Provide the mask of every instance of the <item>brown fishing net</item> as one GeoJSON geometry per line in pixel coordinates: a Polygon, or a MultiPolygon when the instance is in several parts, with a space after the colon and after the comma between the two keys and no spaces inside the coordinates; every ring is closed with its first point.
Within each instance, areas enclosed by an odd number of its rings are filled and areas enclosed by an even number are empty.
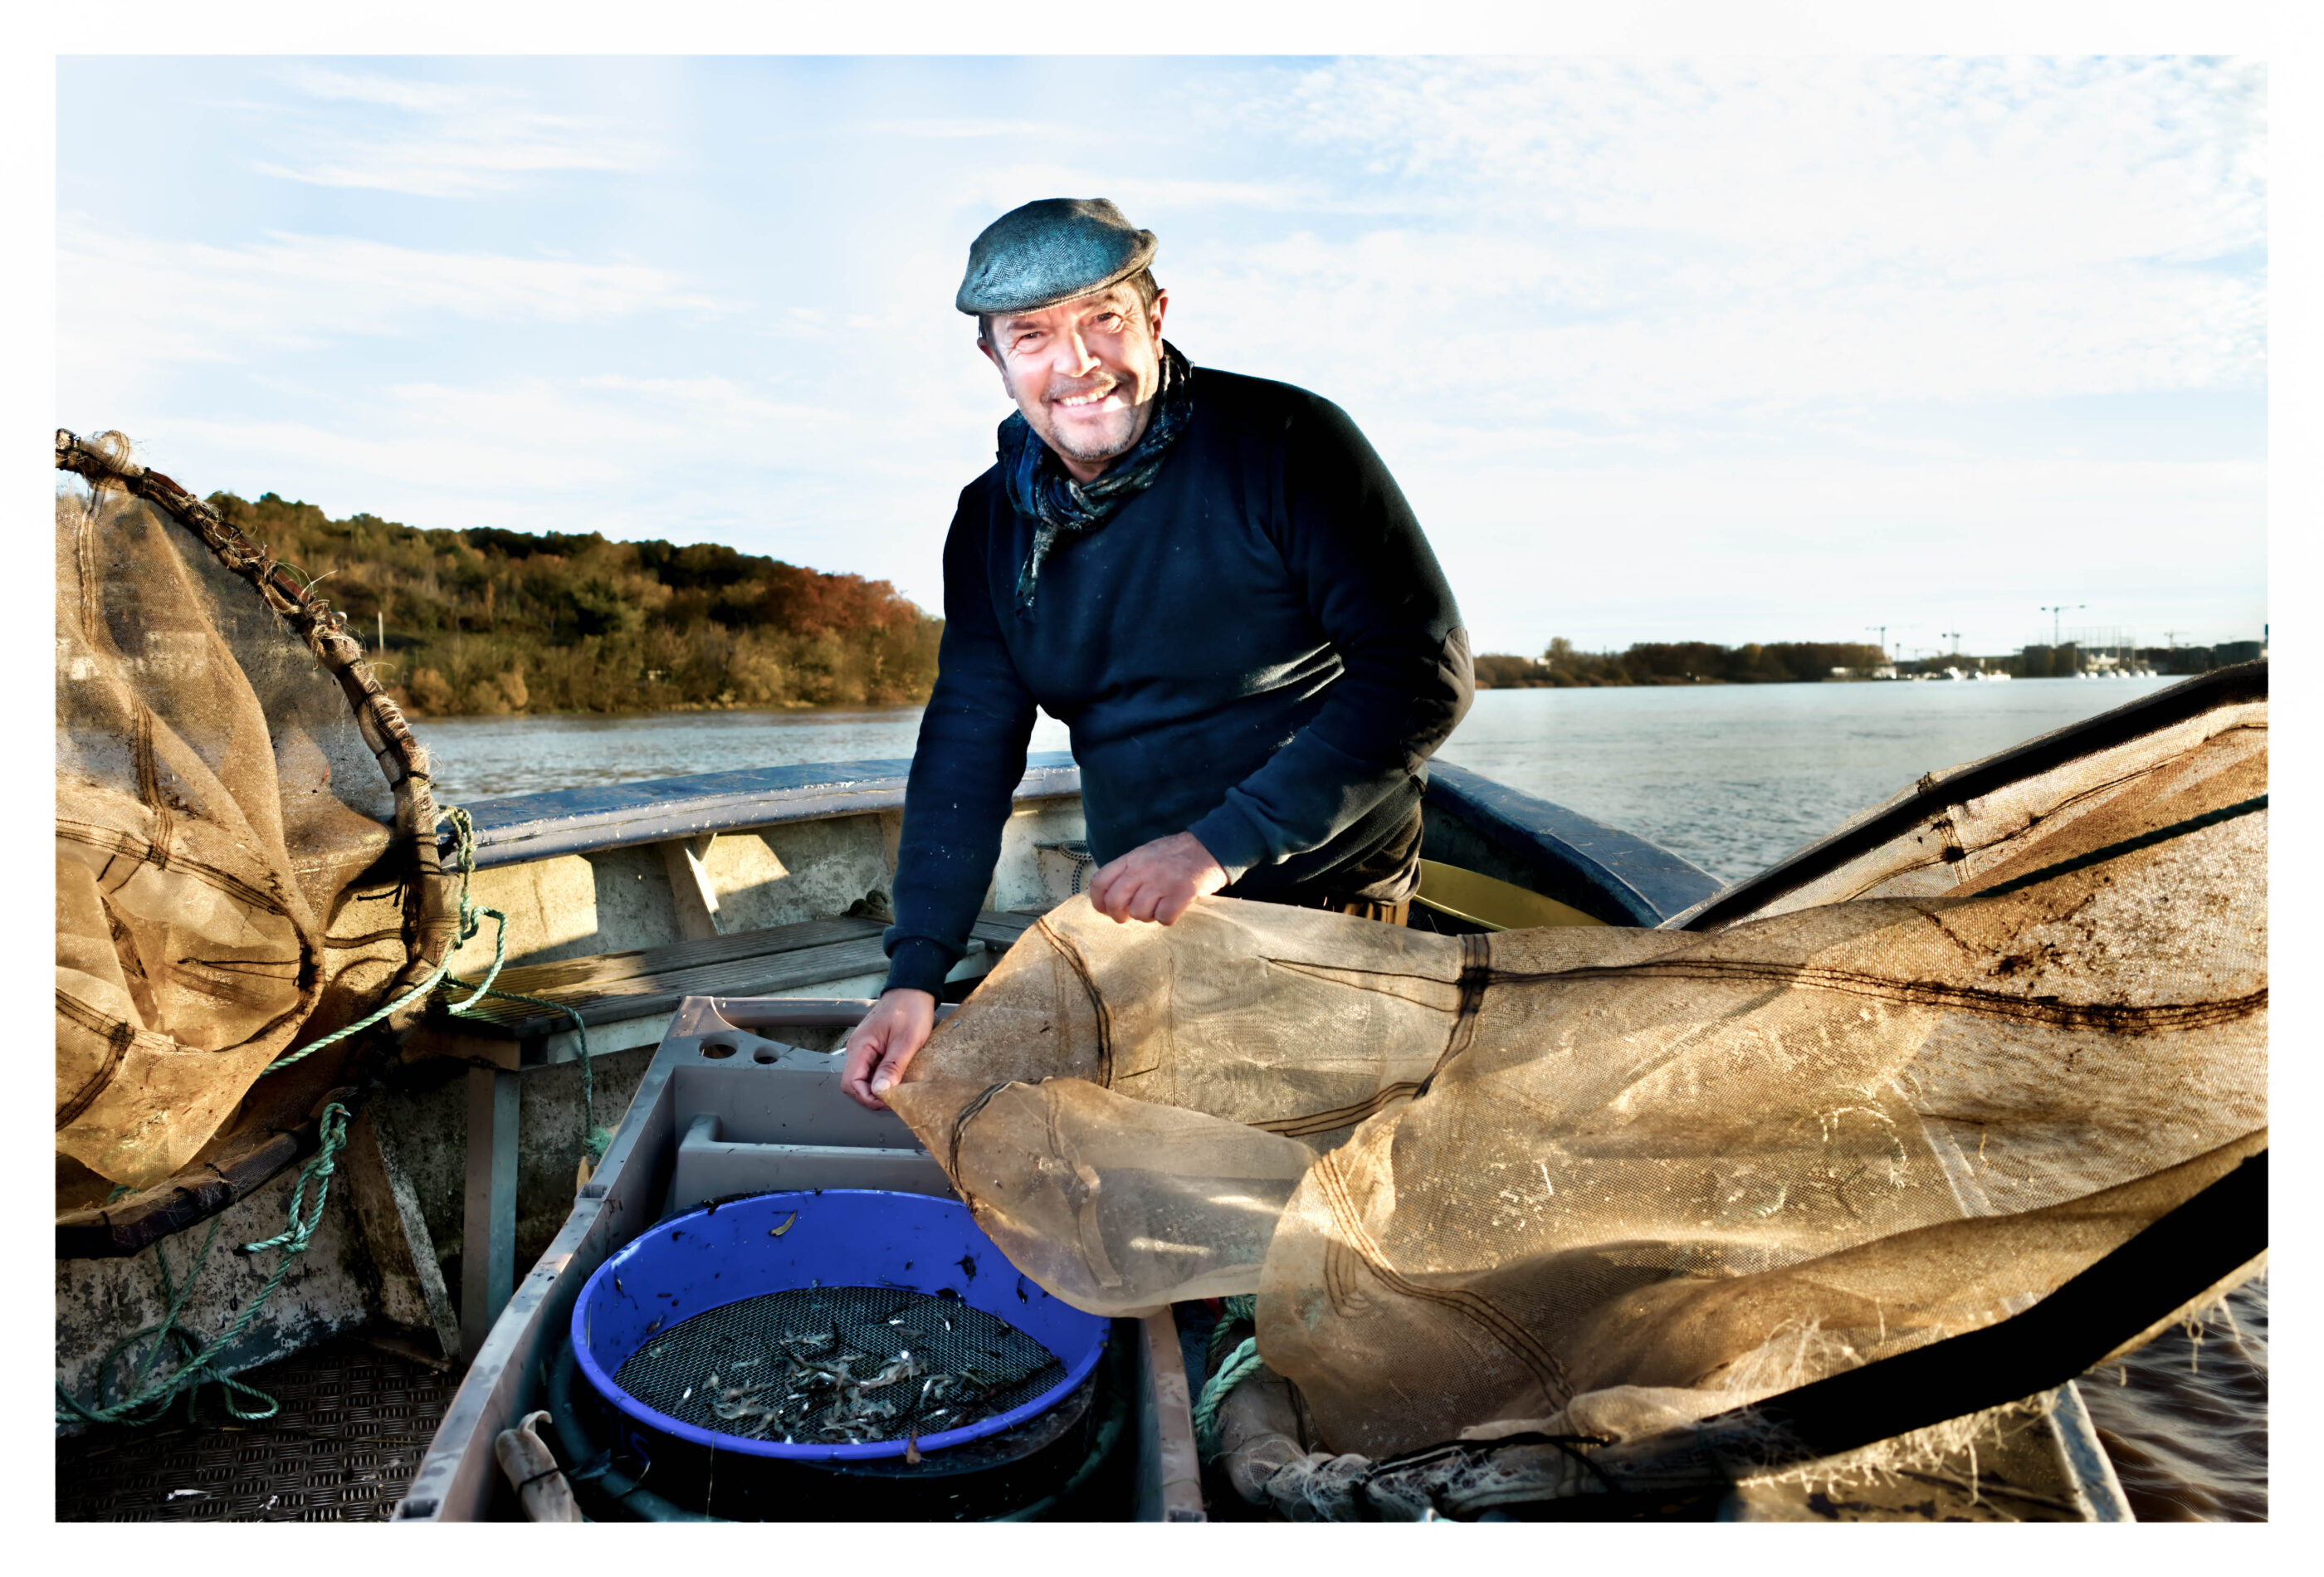
{"type": "MultiPolygon", "coordinates": [[[[179,1175],[228,1131],[294,1128],[355,1050],[351,1046],[264,1088],[273,1098],[245,1104],[263,1072],[291,1047],[369,1013],[407,973],[416,981],[448,939],[421,752],[359,661],[360,650],[319,597],[173,484],[136,466],[115,434],[87,444],[60,433],[58,462],[90,480],[60,485],[57,500],[56,706],[57,1122],[60,1208],[79,1204],[71,1178],[147,1191],[179,1175]]],[[[213,1206],[263,1180],[244,1165],[239,1176],[206,1176],[213,1206]]],[[[300,1148],[291,1141],[253,1164],[271,1176],[300,1148]]]]}
{"type": "Polygon", "coordinates": [[[1496,1421],[1697,1417],[1998,1320],[2042,1297],[2266,1143],[2266,737],[2264,676],[2256,691],[1996,783],[1961,771],[1921,785],[1923,813],[1817,878],[1702,932],[1578,927],[1440,937],[1318,912],[1213,899],[1169,927],[1110,923],[1080,899],[1045,918],[942,1029],[890,1096],[1013,1261],[1061,1297],[1103,1313],[1256,1290],[1259,1353],[1300,1393],[1327,1446],[1378,1459],[1496,1421]],[[1985,786],[1948,799],[1945,779],[1985,786]]]}

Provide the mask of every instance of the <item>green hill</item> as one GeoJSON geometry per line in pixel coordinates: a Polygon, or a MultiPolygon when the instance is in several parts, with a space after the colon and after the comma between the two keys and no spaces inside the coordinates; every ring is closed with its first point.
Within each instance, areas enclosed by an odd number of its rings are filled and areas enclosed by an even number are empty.
{"type": "Polygon", "coordinates": [[[378,672],[400,702],[419,714],[613,713],[675,708],[905,705],[925,702],[933,683],[941,624],[882,581],[823,573],[714,544],[611,541],[599,535],[417,529],[364,514],[332,521],[318,508],[269,493],[254,502],[221,493],[209,499],[236,527],[313,580],[369,648],[385,625],[378,672]]]}
{"type": "Polygon", "coordinates": [[[1705,683],[1774,683],[1824,680],[1840,668],[1863,675],[1886,661],[1877,645],[1851,642],[1755,642],[1734,648],[1702,641],[1634,643],[1623,653],[1580,651],[1563,637],[1554,640],[1540,659],[1500,653],[1480,654],[1474,660],[1479,688],[1599,687],[1705,683]]]}

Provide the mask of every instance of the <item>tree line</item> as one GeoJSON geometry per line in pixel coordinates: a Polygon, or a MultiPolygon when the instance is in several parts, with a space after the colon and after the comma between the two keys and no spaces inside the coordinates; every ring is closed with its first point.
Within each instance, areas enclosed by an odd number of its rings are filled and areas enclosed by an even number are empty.
{"type": "Polygon", "coordinates": [[[1886,661],[1878,647],[1869,643],[1793,641],[1748,644],[1733,647],[1701,641],[1634,643],[1622,652],[1583,652],[1559,636],[1538,659],[1499,653],[1480,655],[1473,661],[1479,688],[1668,685],[1699,683],[1780,683],[1825,680],[1839,668],[1861,677],[1886,661]]]}
{"type": "Polygon", "coordinates": [[[399,703],[420,714],[613,713],[665,709],[903,705],[925,702],[933,683],[942,624],[881,581],[820,572],[719,545],[609,540],[599,534],[530,533],[498,529],[420,530],[364,513],[332,521],[318,507],[268,493],[253,502],[218,493],[208,501],[251,539],[314,582],[369,647],[385,626],[378,673],[399,703]]]}

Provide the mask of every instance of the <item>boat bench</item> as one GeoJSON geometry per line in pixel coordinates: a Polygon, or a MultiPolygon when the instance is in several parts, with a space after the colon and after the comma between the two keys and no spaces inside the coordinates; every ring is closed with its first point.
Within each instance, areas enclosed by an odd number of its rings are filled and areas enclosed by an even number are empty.
{"type": "MultiPolygon", "coordinates": [[[[811,990],[821,998],[853,982],[867,998],[887,968],[881,919],[836,915],[779,927],[694,938],[646,948],[506,968],[494,980],[494,988],[541,1001],[488,996],[458,1018],[448,1013],[447,1002],[469,993],[456,985],[438,992],[430,1005],[421,1047],[469,1062],[463,1250],[456,1341],[460,1351],[474,1354],[514,1289],[521,1077],[525,1071],[578,1059],[583,1043],[570,1014],[583,1020],[591,1057],[658,1043],[686,997],[768,997],[811,990]]],[[[986,911],[974,923],[971,946],[993,956],[1007,950],[1038,918],[1036,913],[986,911]]],[[[448,1352],[454,1342],[453,1314],[438,1291],[429,1309],[448,1352]]],[[[600,1111],[600,1121],[617,1127],[620,1113],[600,1111]]]]}
{"type": "MultiPolygon", "coordinates": [[[[614,1027],[653,1019],[644,1039],[635,1028],[590,1036],[592,1055],[659,1042],[667,1020],[686,996],[768,996],[810,987],[829,988],[833,983],[886,972],[882,920],[837,915],[773,927],[690,939],[649,947],[503,969],[493,983],[496,990],[558,1005],[489,996],[456,1018],[447,1010],[447,1001],[468,993],[455,985],[438,993],[427,1020],[440,1047],[513,1070],[571,1060],[580,1050],[572,1014],[588,1027],[614,1027]]],[[[1004,953],[1038,918],[1034,913],[986,911],[974,923],[970,940],[989,953],[1004,953]]]]}

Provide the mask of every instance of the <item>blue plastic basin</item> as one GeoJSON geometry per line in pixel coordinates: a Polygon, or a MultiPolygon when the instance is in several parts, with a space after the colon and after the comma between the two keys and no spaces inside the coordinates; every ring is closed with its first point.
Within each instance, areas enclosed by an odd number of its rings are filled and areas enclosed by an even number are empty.
{"type": "Polygon", "coordinates": [[[716,1451],[807,1462],[901,1457],[906,1440],[835,1444],[756,1440],[703,1429],[650,1407],[621,1388],[613,1377],[642,1344],[680,1322],[731,1303],[812,1285],[888,1286],[949,1296],[1006,1322],[1041,1343],[1065,1367],[1065,1379],[1028,1403],[969,1425],[917,1438],[924,1454],[999,1433],[1034,1418],[1066,1397],[1089,1375],[1103,1351],[1110,1322],[1056,1299],[1015,1269],[955,1200],[865,1189],[773,1193],[718,1204],[659,1223],[612,1256],[586,1283],[572,1314],[571,1337],[580,1372],[609,1404],[645,1428],[716,1451]],[[797,1214],[779,1237],[772,1230],[797,1214]]]}

